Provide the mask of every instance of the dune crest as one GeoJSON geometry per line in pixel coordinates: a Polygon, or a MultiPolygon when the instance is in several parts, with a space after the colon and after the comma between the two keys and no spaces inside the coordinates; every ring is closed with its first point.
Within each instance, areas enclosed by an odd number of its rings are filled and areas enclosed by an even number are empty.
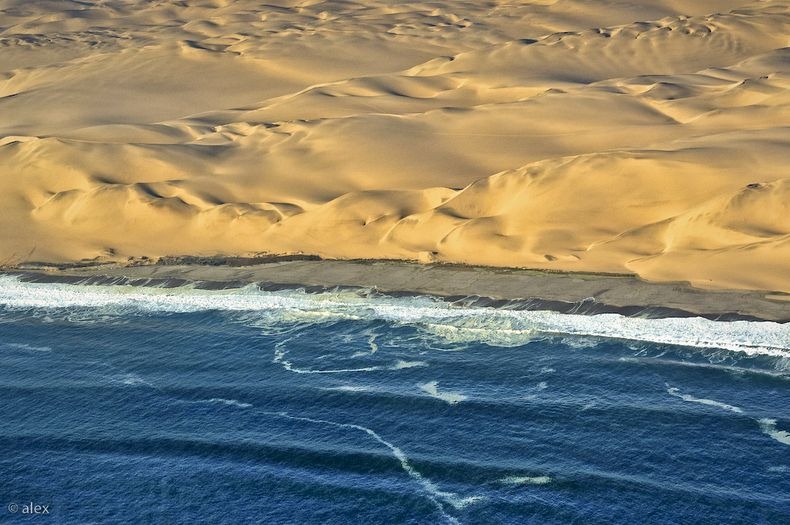
{"type": "Polygon", "coordinates": [[[0,0],[0,262],[6,266],[28,261],[124,260],[140,257],[311,253],[331,258],[389,258],[559,270],[634,273],[651,281],[687,281],[702,287],[790,291],[790,1],[639,0],[450,2],[189,0],[140,2],[129,0],[42,2],[0,0]]]}

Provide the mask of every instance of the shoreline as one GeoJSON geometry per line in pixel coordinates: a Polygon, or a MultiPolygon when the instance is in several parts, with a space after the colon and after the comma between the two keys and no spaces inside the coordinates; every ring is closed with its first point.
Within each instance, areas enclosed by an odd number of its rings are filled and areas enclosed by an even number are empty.
{"type": "Polygon", "coordinates": [[[202,258],[190,257],[170,258],[151,264],[96,264],[38,265],[31,263],[1,270],[2,274],[19,276],[23,281],[77,284],[93,284],[174,287],[192,284],[204,289],[224,289],[256,284],[263,290],[300,289],[313,293],[335,289],[343,289],[394,296],[428,295],[459,305],[554,311],[583,314],[617,313],[628,316],[654,317],[699,317],[727,321],[740,320],[790,322],[790,294],[736,290],[702,290],[683,283],[657,283],[644,281],[632,275],[554,272],[456,265],[422,265],[414,262],[370,260],[324,260],[308,256],[249,258],[216,257],[202,258]]]}

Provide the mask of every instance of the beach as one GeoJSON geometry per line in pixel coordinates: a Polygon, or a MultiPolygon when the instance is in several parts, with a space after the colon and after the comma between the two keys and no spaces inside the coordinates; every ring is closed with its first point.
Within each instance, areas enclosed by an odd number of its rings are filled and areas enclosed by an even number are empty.
{"type": "Polygon", "coordinates": [[[465,304],[591,314],[613,312],[629,315],[656,317],[699,316],[721,320],[747,319],[790,322],[790,295],[777,292],[770,293],[735,290],[701,290],[684,283],[651,283],[630,275],[581,274],[453,265],[429,265],[399,261],[345,261],[295,257],[260,260],[231,258],[174,258],[158,264],[116,265],[68,265],[61,268],[31,264],[4,272],[23,276],[26,281],[81,284],[106,284],[168,287],[173,286],[196,285],[203,288],[235,288],[257,283],[262,289],[309,289],[317,291],[339,288],[375,291],[390,295],[434,296],[465,304]]]}
{"type": "Polygon", "coordinates": [[[585,525],[790,524],[790,20],[790,0],[0,0],[0,522],[139,524],[458,525],[495,524],[585,525]]]}

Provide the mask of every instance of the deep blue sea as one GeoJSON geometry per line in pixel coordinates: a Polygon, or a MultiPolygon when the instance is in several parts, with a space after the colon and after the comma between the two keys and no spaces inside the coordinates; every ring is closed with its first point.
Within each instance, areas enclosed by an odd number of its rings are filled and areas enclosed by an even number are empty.
{"type": "Polygon", "coordinates": [[[261,291],[255,285],[229,291],[26,283],[4,275],[0,282],[0,523],[272,524],[790,524],[790,325],[748,321],[724,322],[693,318],[645,319],[609,314],[591,316],[453,305],[427,297],[397,298],[352,292],[261,291]]]}

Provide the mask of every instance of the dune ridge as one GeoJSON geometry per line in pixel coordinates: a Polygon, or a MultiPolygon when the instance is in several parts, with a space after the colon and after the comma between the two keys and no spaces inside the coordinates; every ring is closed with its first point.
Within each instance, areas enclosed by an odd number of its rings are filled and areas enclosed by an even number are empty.
{"type": "Polygon", "coordinates": [[[317,254],[327,258],[379,258],[576,271],[631,273],[653,281],[686,281],[701,287],[790,291],[790,1],[558,0],[467,2],[150,0],[35,2],[0,0],[0,264],[11,265],[32,261],[124,260],[179,255],[317,254]]]}

